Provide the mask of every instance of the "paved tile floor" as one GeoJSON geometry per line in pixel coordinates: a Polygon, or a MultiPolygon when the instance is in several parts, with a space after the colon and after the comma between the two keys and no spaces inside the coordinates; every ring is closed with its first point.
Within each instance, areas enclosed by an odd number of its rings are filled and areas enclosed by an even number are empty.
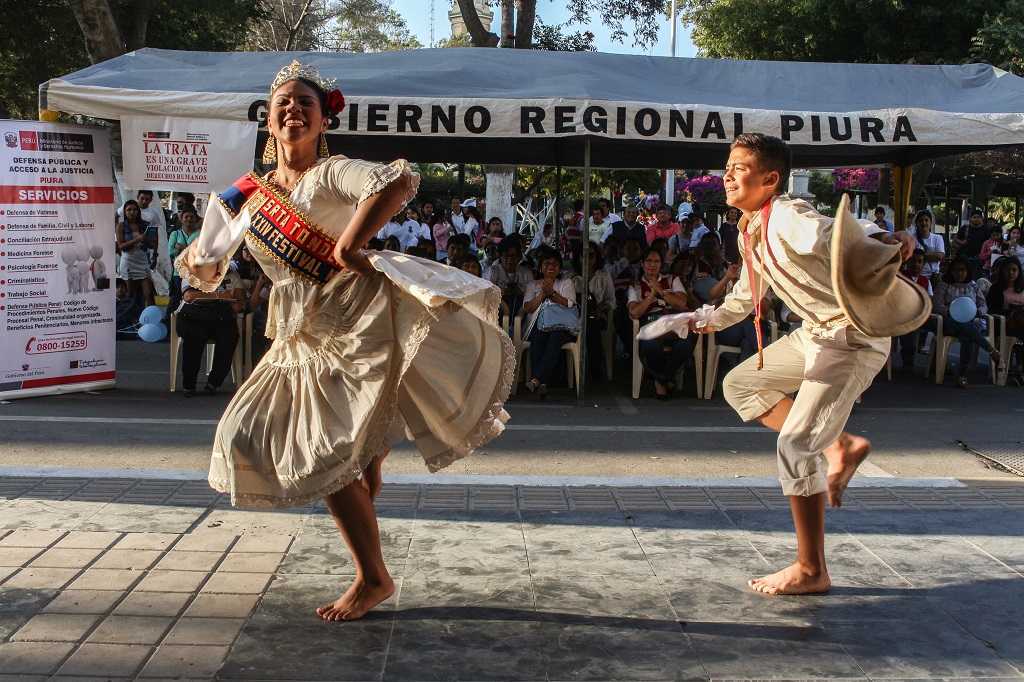
{"type": "Polygon", "coordinates": [[[158,480],[0,477],[0,680],[196,679],[265,680],[812,680],[1021,680],[1024,671],[1024,488],[859,488],[850,490],[847,507],[829,514],[828,549],[835,588],[825,596],[774,598],[749,591],[746,579],[785,566],[795,551],[787,505],[777,488],[534,488],[517,486],[387,485],[378,502],[385,556],[398,584],[397,594],[362,621],[341,624],[319,621],[313,610],[342,591],[355,572],[331,519],[320,505],[276,512],[235,511],[201,482],[158,480]]]}

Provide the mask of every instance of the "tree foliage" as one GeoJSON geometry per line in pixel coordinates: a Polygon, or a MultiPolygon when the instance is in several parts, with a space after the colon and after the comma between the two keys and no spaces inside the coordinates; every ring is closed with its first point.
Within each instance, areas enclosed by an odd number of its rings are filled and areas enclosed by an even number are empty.
{"type": "Polygon", "coordinates": [[[548,25],[538,18],[533,35],[533,49],[556,51],[597,51],[594,42],[595,35],[589,31],[584,32],[580,31],[569,34],[563,32],[564,25],[548,25]]]}
{"type": "Polygon", "coordinates": [[[331,31],[332,41],[331,49],[349,52],[378,52],[422,48],[422,44],[411,34],[405,20],[391,6],[390,0],[349,0],[344,12],[338,16],[331,31]]]}
{"type": "Polygon", "coordinates": [[[37,86],[48,80],[89,66],[93,59],[102,60],[145,46],[172,49],[196,49],[218,51],[236,49],[244,40],[247,20],[255,13],[255,0],[0,0],[0,15],[8,19],[0,23],[0,113],[21,118],[37,118],[37,86]],[[114,23],[93,20],[97,13],[108,15],[114,23]],[[91,37],[85,40],[86,30],[91,37]]]}
{"type": "Polygon", "coordinates": [[[972,40],[988,15],[998,12],[1004,4],[1001,0],[962,0],[956,3],[935,3],[930,0],[902,0],[898,2],[866,2],[855,0],[760,0],[754,3],[743,0],[682,0],[681,22],[692,25],[692,39],[701,56],[715,58],[835,62],[957,64],[970,59],[972,40]]]}
{"type": "MultiPolygon", "coordinates": [[[[584,32],[564,36],[562,28],[576,24],[588,24],[596,17],[610,32],[610,39],[624,44],[627,38],[632,38],[631,45],[642,48],[650,47],[657,41],[659,26],[664,20],[666,0],[568,0],[567,5],[571,13],[570,21],[563,25],[553,27],[544,25],[537,16],[537,0],[515,0],[516,17],[513,47],[520,49],[531,49],[538,45],[550,44],[563,49],[587,49],[588,41],[584,32]]],[[[497,35],[486,30],[481,23],[473,0],[458,0],[458,4],[474,47],[496,47],[500,41],[497,35]]]]}
{"type": "Polygon", "coordinates": [[[1020,76],[1024,76],[1024,0],[1008,0],[998,13],[985,15],[983,24],[973,39],[971,54],[975,60],[988,63],[1020,76]]]}

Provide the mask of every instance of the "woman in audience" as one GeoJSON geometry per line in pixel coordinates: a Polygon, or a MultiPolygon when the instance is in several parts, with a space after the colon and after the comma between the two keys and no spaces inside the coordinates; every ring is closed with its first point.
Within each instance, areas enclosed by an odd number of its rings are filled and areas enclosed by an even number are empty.
{"type": "MultiPolygon", "coordinates": [[[[172,265],[177,258],[199,235],[199,220],[195,208],[187,205],[176,214],[176,221],[179,227],[171,233],[168,239],[168,247],[169,257],[172,265]]],[[[167,316],[179,306],[181,301],[181,278],[176,268],[173,268],[168,291],[169,299],[167,311],[164,322],[168,323],[167,316]]]]}
{"type": "Polygon", "coordinates": [[[383,250],[393,251],[398,252],[402,252],[401,246],[401,242],[397,236],[392,235],[387,237],[384,241],[383,250]]]}
{"type": "Polygon", "coordinates": [[[932,214],[926,210],[916,212],[914,220],[915,231],[914,235],[917,243],[917,247],[925,250],[925,266],[921,273],[923,276],[931,278],[934,274],[939,272],[940,264],[945,252],[945,246],[942,236],[931,233],[932,225],[932,214]]]}
{"type": "MultiPolygon", "coordinates": [[[[670,312],[687,312],[695,309],[698,303],[693,293],[687,294],[679,278],[672,275],[661,275],[663,260],[660,252],[652,246],[644,251],[641,258],[642,276],[628,290],[628,309],[630,317],[639,321],[643,326],[670,312]]],[[[640,355],[646,369],[655,379],[656,398],[664,401],[675,388],[674,378],[693,354],[698,336],[691,334],[684,340],[672,335],[639,342],[640,355]]]]}
{"type": "Polygon", "coordinates": [[[948,336],[959,336],[960,343],[957,387],[963,389],[968,388],[967,369],[973,354],[975,344],[980,345],[989,355],[992,362],[998,363],[999,357],[998,351],[990,345],[982,331],[983,319],[987,312],[987,303],[977,283],[969,279],[969,268],[966,258],[956,257],[951,262],[946,273],[942,276],[941,281],[935,284],[933,298],[933,311],[943,317],[943,335],[948,336]],[[954,320],[950,314],[950,304],[959,297],[967,297],[976,303],[977,311],[975,319],[964,323],[954,320]]]}
{"type": "MultiPolygon", "coordinates": [[[[986,298],[989,314],[1004,315],[1007,335],[1024,339],[1024,271],[1019,260],[1013,257],[1003,257],[994,264],[992,277],[993,283],[986,298]]],[[[1012,367],[1011,376],[1018,386],[1024,385],[1024,348],[1016,343],[1010,363],[1012,367]]]]}
{"type": "Polygon", "coordinates": [[[134,299],[136,294],[135,286],[140,286],[146,302],[146,306],[153,306],[155,301],[153,282],[151,278],[150,251],[155,242],[155,229],[151,229],[149,223],[141,218],[141,209],[135,200],[130,199],[124,203],[122,211],[124,217],[116,226],[117,248],[121,254],[120,269],[120,277],[128,283],[128,295],[134,299]]]}
{"type": "Polygon", "coordinates": [[[608,327],[609,315],[616,305],[614,286],[610,276],[604,269],[604,259],[598,242],[590,240],[588,248],[588,286],[584,287],[581,273],[583,268],[579,257],[574,258],[574,274],[572,279],[577,295],[577,302],[581,304],[584,291],[588,296],[587,353],[591,377],[594,381],[599,381],[603,378],[604,356],[603,336],[608,327]]]}
{"type": "Polygon", "coordinates": [[[575,288],[571,279],[560,277],[562,261],[560,254],[549,247],[543,246],[537,251],[542,278],[528,282],[523,308],[527,316],[524,337],[530,341],[531,370],[532,374],[526,385],[527,389],[543,398],[548,390],[547,383],[554,369],[561,347],[575,339],[573,334],[565,330],[543,331],[537,325],[540,310],[545,303],[572,308],[576,304],[575,288]]]}
{"type": "Polygon", "coordinates": [[[488,222],[487,231],[482,231],[478,238],[478,246],[482,248],[486,247],[490,243],[498,244],[505,236],[502,219],[497,216],[493,216],[488,222]]]}
{"type": "Polygon", "coordinates": [[[432,228],[439,220],[443,221],[443,217],[436,215],[435,202],[430,199],[426,199],[422,202],[420,210],[421,218],[421,223],[427,234],[432,234],[432,228]]]}
{"type": "Polygon", "coordinates": [[[468,235],[475,250],[478,243],[479,235],[483,231],[481,227],[482,217],[475,205],[471,205],[462,207],[465,223],[462,233],[468,235]]]}
{"type": "Polygon", "coordinates": [[[205,292],[193,287],[186,282],[183,286],[182,298],[183,302],[177,312],[176,330],[182,341],[182,361],[183,397],[192,397],[196,396],[196,384],[204,349],[210,340],[214,342],[214,353],[212,366],[204,391],[209,394],[215,394],[230,370],[232,360],[239,338],[235,315],[246,311],[246,295],[240,276],[235,269],[229,268],[223,280],[213,292],[205,292]]]}
{"type": "Polygon", "coordinates": [[[451,235],[451,229],[440,213],[435,213],[432,218],[431,233],[435,246],[436,254],[436,259],[440,262],[444,262],[447,258],[448,242],[451,235]]]}

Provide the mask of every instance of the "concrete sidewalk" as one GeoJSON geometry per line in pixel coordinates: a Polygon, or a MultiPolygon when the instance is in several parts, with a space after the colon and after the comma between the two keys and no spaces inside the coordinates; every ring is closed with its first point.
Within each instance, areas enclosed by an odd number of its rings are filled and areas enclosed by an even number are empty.
{"type": "Polygon", "coordinates": [[[851,488],[844,509],[829,513],[828,546],[834,589],[828,596],[771,598],[748,590],[746,579],[781,568],[793,557],[794,545],[788,504],[777,487],[722,486],[626,487],[563,487],[387,484],[378,501],[385,556],[398,585],[396,595],[360,622],[330,624],[317,618],[313,610],[342,593],[354,571],[341,539],[321,505],[276,512],[235,511],[200,480],[40,476],[0,478],[0,680],[97,679],[377,680],[976,679],[1024,679],[1024,487],[905,487],[895,478],[885,487],[851,488]]]}

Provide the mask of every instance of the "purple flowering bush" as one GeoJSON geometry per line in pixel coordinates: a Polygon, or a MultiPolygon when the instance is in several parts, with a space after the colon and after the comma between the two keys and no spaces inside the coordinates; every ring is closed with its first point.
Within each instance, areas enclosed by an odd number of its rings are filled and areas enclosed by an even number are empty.
{"type": "Polygon", "coordinates": [[[879,178],[879,173],[878,169],[862,168],[853,169],[833,169],[832,174],[834,187],[838,192],[853,191],[861,191],[872,192],[878,190],[879,178]]]}
{"type": "Polygon", "coordinates": [[[726,199],[723,180],[721,176],[714,175],[697,176],[689,180],[685,186],[685,190],[689,195],[692,202],[706,204],[721,205],[726,203],[726,199]]]}

